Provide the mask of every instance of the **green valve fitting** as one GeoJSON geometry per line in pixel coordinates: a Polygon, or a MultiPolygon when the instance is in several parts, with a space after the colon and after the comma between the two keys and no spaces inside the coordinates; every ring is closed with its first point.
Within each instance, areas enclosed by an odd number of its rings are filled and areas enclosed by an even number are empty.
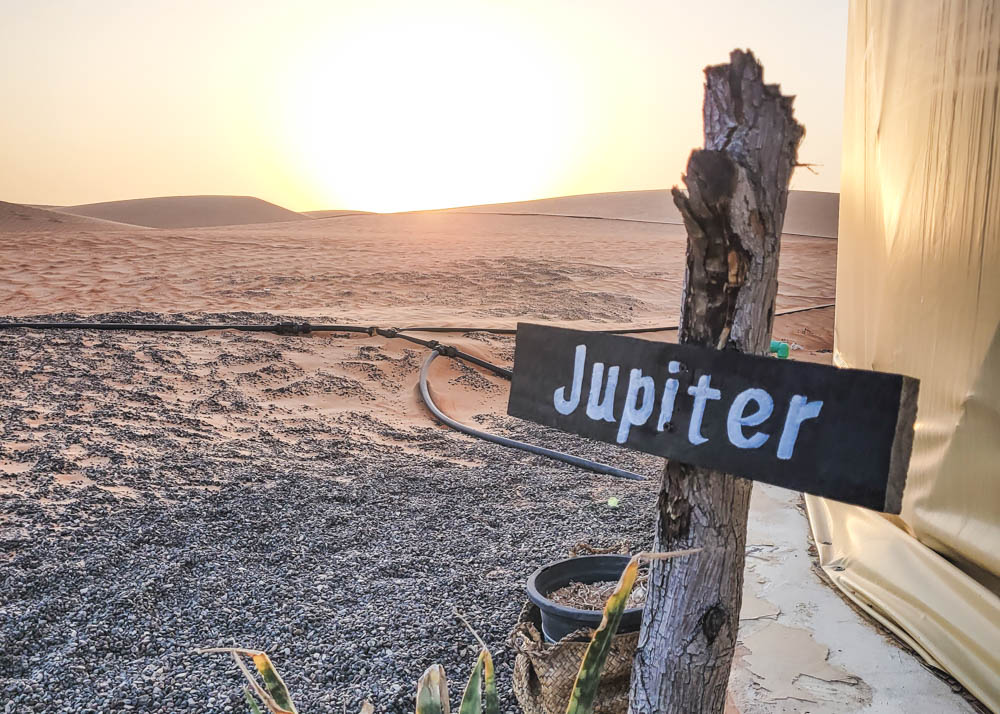
{"type": "Polygon", "coordinates": [[[788,343],[776,340],[771,340],[769,350],[769,352],[776,354],[777,358],[782,359],[788,359],[790,348],[788,343]]]}

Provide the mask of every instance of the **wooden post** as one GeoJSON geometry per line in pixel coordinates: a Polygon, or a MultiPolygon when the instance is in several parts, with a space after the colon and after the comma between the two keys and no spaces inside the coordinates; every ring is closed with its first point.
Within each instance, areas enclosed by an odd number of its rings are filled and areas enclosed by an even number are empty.
{"type": "MultiPolygon", "coordinates": [[[[764,85],[761,66],[751,53],[737,50],[731,53],[730,63],[707,68],[704,110],[705,149],[692,152],[684,179],[688,191],[673,188],[674,202],[682,213],[688,235],[687,262],[679,338],[681,342],[764,355],[769,345],[773,321],[780,242],[789,182],[804,129],[792,117],[792,98],[781,95],[778,85],[764,85]]],[[[676,461],[667,462],[658,499],[656,550],[667,551],[702,546],[705,550],[695,557],[653,562],[644,616],[632,677],[631,708],[633,714],[723,713],[739,620],[751,481],[676,461]]]]}

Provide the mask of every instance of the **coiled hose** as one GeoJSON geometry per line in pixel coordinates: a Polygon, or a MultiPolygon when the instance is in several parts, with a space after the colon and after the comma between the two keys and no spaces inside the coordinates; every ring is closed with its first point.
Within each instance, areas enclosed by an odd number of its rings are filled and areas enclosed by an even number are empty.
{"type": "Polygon", "coordinates": [[[461,423],[451,418],[438,408],[430,395],[427,378],[430,366],[440,354],[435,348],[430,354],[421,368],[419,382],[420,391],[424,402],[437,419],[453,429],[472,436],[505,446],[554,459],[599,473],[632,480],[647,480],[644,476],[591,460],[505,437],[480,430],[461,423]]]}

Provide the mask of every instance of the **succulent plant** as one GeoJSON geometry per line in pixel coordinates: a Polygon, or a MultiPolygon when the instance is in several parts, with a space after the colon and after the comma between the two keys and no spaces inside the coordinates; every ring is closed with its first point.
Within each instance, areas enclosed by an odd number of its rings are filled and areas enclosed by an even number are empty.
{"type": "Polygon", "coordinates": [[[299,714],[286,686],[266,653],[261,651],[238,648],[208,648],[197,650],[198,653],[229,653],[249,684],[244,690],[244,696],[252,714],[263,714],[260,703],[264,705],[270,714],[299,714]],[[250,671],[243,660],[247,657],[251,659],[263,683],[263,687],[250,671]]]}
{"type": "MultiPolygon", "coordinates": [[[[494,669],[491,655],[487,649],[482,648],[463,694],[458,714],[499,714],[499,700],[496,688],[494,669]],[[485,692],[485,709],[483,702],[485,692]]],[[[435,664],[428,668],[417,683],[416,706],[416,714],[451,714],[446,676],[441,665],[435,664]]]]}

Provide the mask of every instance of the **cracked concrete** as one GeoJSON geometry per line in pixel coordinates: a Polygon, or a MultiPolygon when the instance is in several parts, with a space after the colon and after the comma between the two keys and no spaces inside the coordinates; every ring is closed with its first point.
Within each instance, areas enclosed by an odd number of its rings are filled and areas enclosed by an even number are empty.
{"type": "Polygon", "coordinates": [[[974,712],[973,708],[915,657],[862,618],[817,574],[810,548],[809,526],[797,492],[755,483],[749,519],[743,605],[738,646],[730,682],[730,701],[727,714],[787,714],[793,713],[832,714],[859,712],[886,714],[940,714],[946,712],[974,712]]]}

